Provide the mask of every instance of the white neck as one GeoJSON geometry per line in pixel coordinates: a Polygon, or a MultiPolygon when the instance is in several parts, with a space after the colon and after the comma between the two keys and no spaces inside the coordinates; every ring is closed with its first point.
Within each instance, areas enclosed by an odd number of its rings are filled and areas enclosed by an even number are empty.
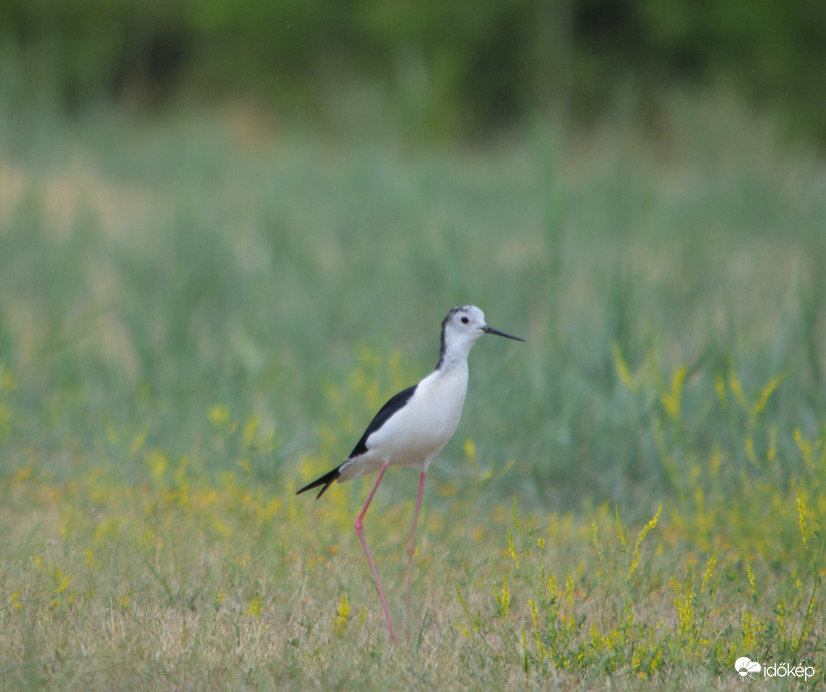
{"type": "Polygon", "coordinates": [[[441,354],[439,362],[436,369],[441,372],[446,372],[458,368],[462,368],[467,369],[467,363],[469,352],[474,342],[469,340],[462,340],[462,341],[451,343],[447,347],[441,354]]]}

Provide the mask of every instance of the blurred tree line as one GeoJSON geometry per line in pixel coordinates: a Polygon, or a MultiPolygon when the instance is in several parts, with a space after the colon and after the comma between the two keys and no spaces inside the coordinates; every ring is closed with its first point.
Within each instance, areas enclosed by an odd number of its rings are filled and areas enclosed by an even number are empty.
{"type": "Polygon", "coordinates": [[[47,100],[69,110],[100,99],[127,100],[151,107],[185,96],[215,99],[251,91],[283,111],[306,115],[319,112],[329,94],[359,83],[378,85],[391,103],[422,126],[447,135],[486,132],[537,113],[581,117],[596,113],[629,84],[644,96],[671,85],[709,85],[734,90],[755,104],[779,108],[826,141],[826,2],[819,0],[444,0],[436,2],[397,0],[79,0],[1,0],[0,5],[0,94],[20,104],[47,100]]]}

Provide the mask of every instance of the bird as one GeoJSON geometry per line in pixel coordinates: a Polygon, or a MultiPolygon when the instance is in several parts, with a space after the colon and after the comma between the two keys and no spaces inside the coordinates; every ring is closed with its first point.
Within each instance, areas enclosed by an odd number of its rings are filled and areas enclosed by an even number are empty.
{"type": "Polygon", "coordinates": [[[435,370],[414,385],[401,391],[389,399],[374,417],[346,460],[335,468],[298,490],[297,495],[321,486],[316,499],[320,498],[334,482],[340,483],[379,472],[363,507],[353,522],[356,532],[365,552],[380,598],[392,642],[398,645],[398,639],[375,564],[364,535],[363,521],[371,502],[389,466],[403,466],[418,467],[421,475],[407,550],[408,559],[406,612],[407,618],[406,640],[409,646],[412,561],[414,550],[414,540],[427,472],[434,459],[443,449],[457,429],[466,396],[468,381],[468,355],[473,345],[484,335],[494,335],[522,342],[526,341],[488,326],[483,311],[474,305],[463,305],[451,309],[441,324],[440,353],[435,370]]]}

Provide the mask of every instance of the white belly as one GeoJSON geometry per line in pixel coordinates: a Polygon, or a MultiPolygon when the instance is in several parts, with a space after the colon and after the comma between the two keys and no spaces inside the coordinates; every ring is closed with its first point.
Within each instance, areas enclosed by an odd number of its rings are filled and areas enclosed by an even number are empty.
{"type": "Polygon", "coordinates": [[[432,460],[444,447],[456,431],[461,416],[467,388],[468,374],[467,368],[457,367],[443,373],[436,371],[420,382],[410,400],[375,432],[367,439],[367,452],[344,463],[341,468],[340,482],[378,471],[385,462],[391,465],[419,466],[425,471],[432,460]]]}

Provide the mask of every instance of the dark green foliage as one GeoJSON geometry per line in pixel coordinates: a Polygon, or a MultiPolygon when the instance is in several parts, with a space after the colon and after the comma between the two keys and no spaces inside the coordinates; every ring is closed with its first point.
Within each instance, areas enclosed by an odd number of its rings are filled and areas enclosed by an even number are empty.
{"type": "Polygon", "coordinates": [[[823,138],[826,134],[826,71],[816,68],[826,62],[826,5],[816,0],[786,3],[775,0],[754,0],[748,4],[689,0],[492,0],[419,3],[373,0],[237,2],[226,0],[181,0],[174,2],[127,0],[8,0],[0,6],[1,87],[18,103],[32,100],[52,102],[70,110],[100,99],[121,99],[146,106],[160,105],[181,92],[212,98],[240,92],[258,94],[288,115],[318,117],[345,108],[361,85],[374,85],[382,104],[407,129],[424,134],[467,137],[521,121],[538,111],[563,116],[589,116],[604,110],[629,83],[636,85],[643,110],[657,103],[659,89],[675,84],[715,85],[735,89],[754,102],[782,110],[823,138]]]}

